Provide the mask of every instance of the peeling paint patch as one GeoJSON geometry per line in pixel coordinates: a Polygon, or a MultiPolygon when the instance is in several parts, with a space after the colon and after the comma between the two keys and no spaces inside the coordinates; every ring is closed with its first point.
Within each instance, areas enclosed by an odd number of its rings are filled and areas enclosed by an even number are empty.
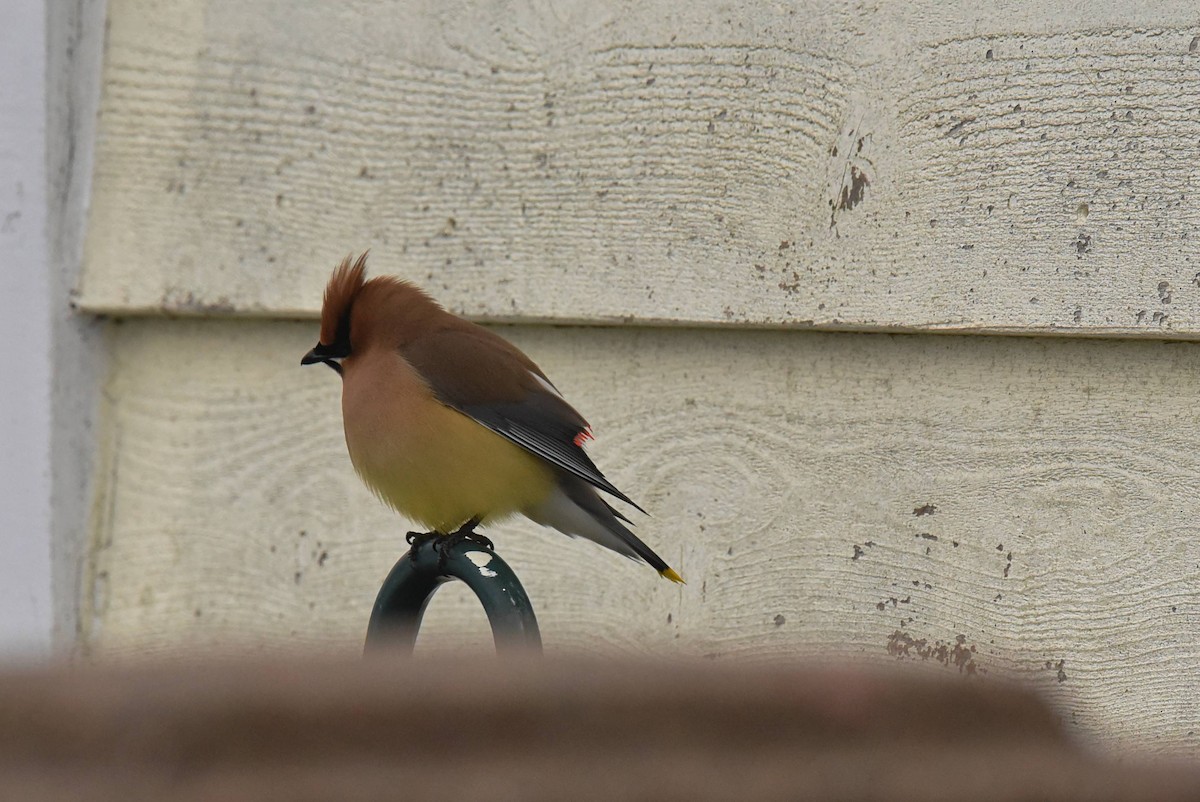
{"type": "Polygon", "coordinates": [[[862,545],[856,544],[853,545],[853,554],[851,558],[852,561],[856,561],[865,554],[865,548],[870,548],[876,545],[873,541],[865,541],[862,545]]]}
{"type": "Polygon", "coordinates": [[[830,228],[837,229],[838,213],[852,210],[864,201],[867,188],[871,186],[874,165],[869,155],[872,136],[870,132],[860,134],[857,126],[843,131],[838,141],[830,150],[831,163],[828,202],[831,209],[830,228]]]}
{"type": "Polygon", "coordinates": [[[836,209],[846,211],[850,210],[863,201],[866,188],[871,184],[866,172],[853,165],[849,169],[847,181],[843,185],[841,193],[836,204],[836,209]]]}
{"type": "Polygon", "coordinates": [[[1045,662],[1045,667],[1047,670],[1054,671],[1056,676],[1057,682],[1062,683],[1067,680],[1068,676],[1065,671],[1065,659],[1061,659],[1056,662],[1051,660],[1045,662]]]}
{"type": "Polygon", "coordinates": [[[938,640],[931,643],[925,638],[917,639],[907,632],[897,629],[889,636],[886,647],[888,654],[899,659],[908,659],[933,660],[947,667],[956,667],[960,673],[971,675],[982,675],[987,673],[986,669],[979,666],[976,660],[977,647],[973,644],[967,644],[965,635],[957,635],[953,644],[938,640]]]}
{"type": "Polygon", "coordinates": [[[469,551],[464,554],[468,559],[478,567],[481,575],[490,578],[497,576],[495,571],[487,567],[490,563],[492,559],[492,555],[488,553],[480,551],[469,551]]]}
{"type": "Polygon", "coordinates": [[[880,601],[875,605],[877,610],[885,612],[889,604],[894,608],[896,608],[900,605],[905,604],[910,604],[912,597],[909,595],[902,599],[892,596],[880,601]]]}
{"type": "Polygon", "coordinates": [[[930,503],[925,504],[914,508],[913,515],[918,517],[935,514],[938,510],[937,506],[930,503]]]}

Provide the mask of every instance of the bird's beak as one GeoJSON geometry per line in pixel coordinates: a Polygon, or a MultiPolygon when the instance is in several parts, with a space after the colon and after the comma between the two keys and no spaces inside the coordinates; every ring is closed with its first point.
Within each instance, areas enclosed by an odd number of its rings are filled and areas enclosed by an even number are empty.
{"type": "Polygon", "coordinates": [[[344,355],[334,354],[329,347],[318,345],[305,354],[301,360],[301,366],[319,363],[324,363],[334,370],[341,376],[343,372],[340,360],[344,355]]]}

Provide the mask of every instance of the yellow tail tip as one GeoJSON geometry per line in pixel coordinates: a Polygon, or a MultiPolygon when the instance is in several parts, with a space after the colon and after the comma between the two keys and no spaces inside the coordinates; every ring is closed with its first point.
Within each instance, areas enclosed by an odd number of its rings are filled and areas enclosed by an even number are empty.
{"type": "Polygon", "coordinates": [[[683,578],[673,569],[669,567],[659,572],[660,576],[678,584],[686,584],[683,578]]]}

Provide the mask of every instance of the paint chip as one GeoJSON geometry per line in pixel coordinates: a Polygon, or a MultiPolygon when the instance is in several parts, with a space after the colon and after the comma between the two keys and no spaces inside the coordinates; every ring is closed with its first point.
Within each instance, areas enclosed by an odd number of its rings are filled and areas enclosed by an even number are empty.
{"type": "Polygon", "coordinates": [[[496,577],[497,573],[493,570],[487,567],[490,563],[492,559],[492,555],[486,552],[478,551],[469,551],[464,554],[468,559],[478,567],[481,575],[489,578],[496,577]]]}

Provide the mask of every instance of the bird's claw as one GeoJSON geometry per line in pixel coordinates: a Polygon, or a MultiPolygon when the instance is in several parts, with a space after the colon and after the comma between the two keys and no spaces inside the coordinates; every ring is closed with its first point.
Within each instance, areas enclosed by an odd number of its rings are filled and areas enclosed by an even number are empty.
{"type": "Polygon", "coordinates": [[[419,532],[411,531],[406,534],[406,541],[410,546],[409,557],[414,560],[418,551],[423,545],[431,540],[435,540],[435,549],[436,547],[436,539],[442,536],[436,532],[419,532]]]}
{"type": "Polygon", "coordinates": [[[489,550],[494,552],[494,545],[489,538],[474,531],[479,522],[473,519],[462,526],[456,531],[438,539],[434,544],[434,549],[439,555],[438,564],[439,570],[444,569],[447,556],[449,550],[465,541],[474,543],[489,550]]]}
{"type": "Polygon", "coordinates": [[[410,545],[409,556],[414,560],[419,549],[432,540],[432,548],[438,556],[438,570],[444,570],[448,552],[452,548],[465,541],[470,541],[490,551],[494,551],[494,544],[489,538],[474,531],[479,522],[472,519],[451,534],[443,534],[435,531],[422,533],[413,531],[406,533],[406,542],[410,545]]]}
{"type": "Polygon", "coordinates": [[[488,537],[478,533],[472,532],[463,535],[457,542],[468,541],[474,543],[483,547],[490,551],[494,551],[494,544],[488,537]]]}

